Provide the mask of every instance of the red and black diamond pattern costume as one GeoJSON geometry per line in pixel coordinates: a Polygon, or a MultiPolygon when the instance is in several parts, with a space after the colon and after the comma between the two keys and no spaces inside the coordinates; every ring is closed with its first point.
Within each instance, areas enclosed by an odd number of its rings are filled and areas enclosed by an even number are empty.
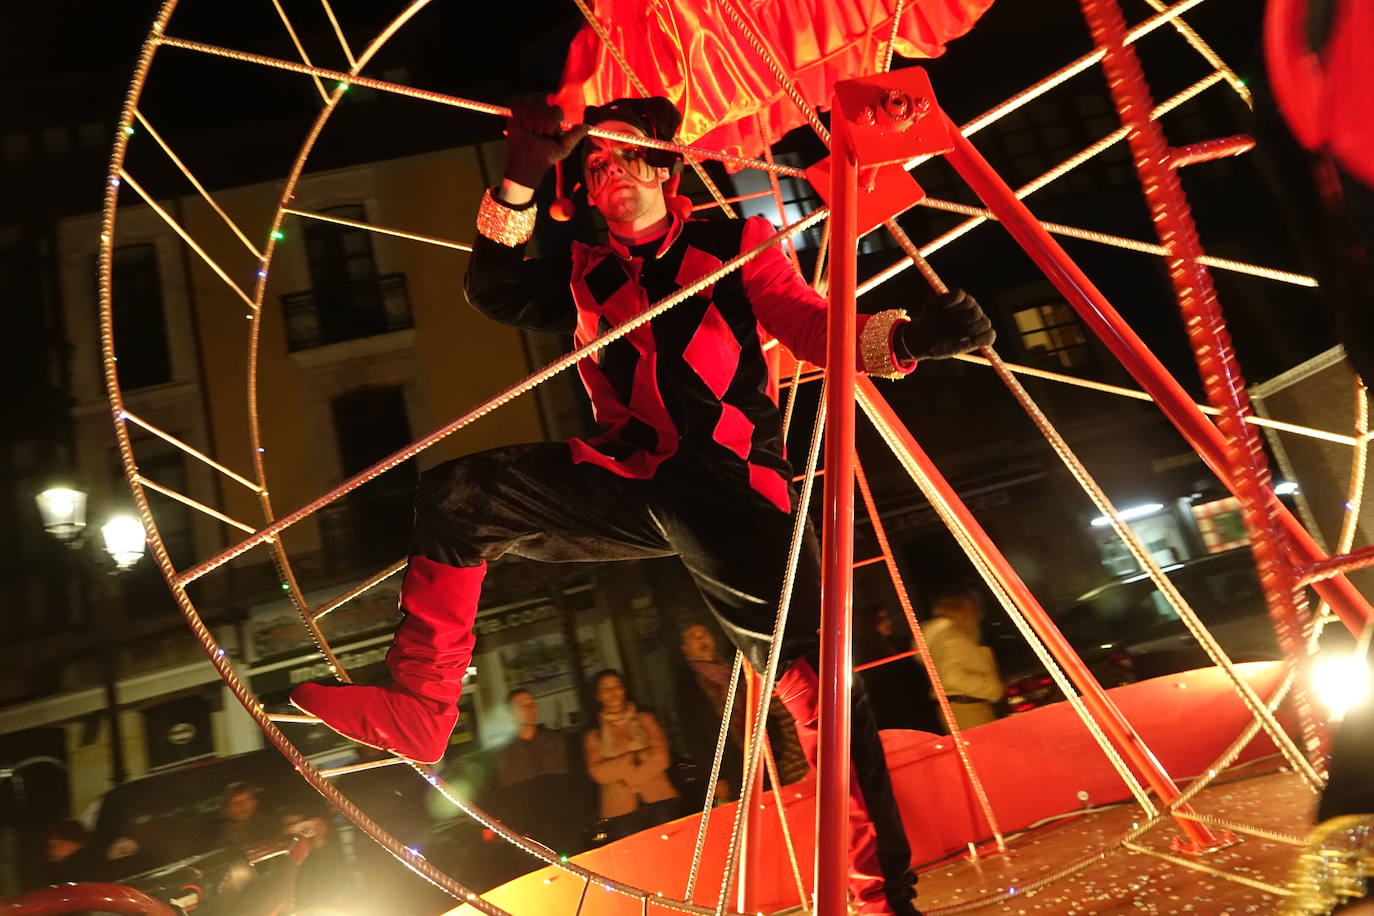
{"type": "MultiPolygon", "coordinates": [[[[801,359],[824,364],[827,302],[806,284],[776,245],[723,279],[613,343],[578,366],[602,434],[588,440],[505,447],[453,460],[424,473],[417,496],[414,555],[437,565],[473,567],[509,552],[540,561],[598,561],[680,555],[725,632],[759,671],[764,669],[792,533],[792,468],[782,454],[780,411],[767,392],[764,335],[774,335],[801,359]]],[[[589,341],[774,234],[767,221],[673,221],[665,235],[643,246],[576,246],[570,261],[524,259],[524,245],[509,246],[478,236],[466,280],[467,298],[487,317],[526,329],[573,334],[578,344],[589,341]]],[[[909,853],[870,708],[856,682],[853,717],[852,886],[861,913],[911,913],[909,853]]],[[[800,739],[814,766],[818,699],[815,669],[819,600],[819,556],[809,531],[795,585],[779,666],[778,691],[797,721],[800,739]]],[[[860,363],[876,374],[903,375],[915,364],[899,365],[892,353],[891,336],[903,312],[860,317],[860,363]]]]}
{"type": "MultiPolygon", "coordinates": [[[[784,565],[766,563],[759,547],[775,536],[784,558],[791,531],[791,466],[782,454],[780,413],[767,391],[768,373],[762,348],[766,333],[774,335],[803,360],[824,364],[827,302],[809,287],[775,246],[705,290],[583,360],[578,367],[602,434],[588,440],[521,446],[467,456],[426,473],[422,482],[414,553],[462,567],[511,551],[534,559],[561,561],[680,555],[753,664],[762,669],[784,565]],[[507,518],[500,493],[525,493],[533,485],[540,499],[513,498],[507,518]],[[721,571],[738,564],[747,582],[721,571]],[[615,499],[601,500],[612,492],[623,495],[625,512],[615,499]],[[669,536],[674,525],[685,529],[680,538],[669,536]]],[[[570,262],[523,259],[523,246],[512,247],[478,236],[465,285],[472,305],[494,320],[529,329],[572,334],[584,344],[774,234],[767,220],[730,221],[673,220],[665,236],[631,250],[614,240],[603,246],[576,245],[570,262]]],[[[893,329],[905,316],[896,311],[860,317],[860,344],[872,364],[875,335],[882,343],[881,371],[901,375],[915,364],[898,365],[889,346],[893,329]]],[[[781,669],[803,653],[786,652],[781,669]]],[[[816,611],[801,602],[800,620],[816,611]]]]}

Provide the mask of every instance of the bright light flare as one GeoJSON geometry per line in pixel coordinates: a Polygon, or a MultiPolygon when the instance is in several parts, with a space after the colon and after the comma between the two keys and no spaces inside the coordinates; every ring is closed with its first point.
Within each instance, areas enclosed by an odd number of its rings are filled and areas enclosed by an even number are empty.
{"type": "Polygon", "coordinates": [[[110,519],[101,529],[107,551],[121,570],[130,568],[142,558],[146,549],[146,533],[142,523],[130,514],[110,519]]]}
{"type": "MultiPolygon", "coordinates": [[[[1122,521],[1132,521],[1152,515],[1164,509],[1164,505],[1159,503],[1148,503],[1119,510],[1118,514],[1122,521]]],[[[1111,524],[1111,518],[1104,515],[1093,519],[1090,523],[1092,527],[1104,527],[1111,524]]]]}
{"type": "Polygon", "coordinates": [[[45,529],[64,542],[72,542],[86,526],[86,492],[66,487],[52,487],[35,496],[45,529]]]}
{"type": "Polygon", "coordinates": [[[1363,655],[1333,655],[1317,657],[1312,667],[1313,688],[1319,699],[1335,718],[1343,717],[1349,710],[1367,700],[1371,691],[1371,672],[1363,655]]]}

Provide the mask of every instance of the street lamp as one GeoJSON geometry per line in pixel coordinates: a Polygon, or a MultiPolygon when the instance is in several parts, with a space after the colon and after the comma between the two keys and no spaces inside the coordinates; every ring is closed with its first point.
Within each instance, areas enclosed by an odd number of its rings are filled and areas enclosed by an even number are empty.
{"type": "MultiPolygon", "coordinates": [[[[122,733],[116,687],[118,679],[118,644],[112,639],[115,623],[107,612],[111,599],[107,590],[102,596],[100,612],[96,621],[99,638],[97,649],[105,691],[111,743],[111,777],[114,784],[125,781],[122,733]]],[[[36,500],[45,530],[64,545],[80,551],[86,544],[86,492],[68,487],[52,487],[36,495],[36,500]]],[[[104,550],[113,561],[116,574],[132,569],[146,551],[146,532],[139,518],[126,514],[112,517],[100,528],[104,550]]],[[[83,603],[89,606],[91,596],[88,575],[91,568],[83,564],[80,586],[83,603]]]]}
{"type": "Polygon", "coordinates": [[[82,491],[66,487],[52,487],[38,494],[36,500],[45,530],[64,544],[73,544],[82,533],[86,525],[86,494],[82,491]]]}
{"type": "Polygon", "coordinates": [[[146,532],[141,522],[132,515],[122,515],[111,518],[101,529],[105,549],[121,572],[133,567],[144,555],[146,548],[146,532]]]}

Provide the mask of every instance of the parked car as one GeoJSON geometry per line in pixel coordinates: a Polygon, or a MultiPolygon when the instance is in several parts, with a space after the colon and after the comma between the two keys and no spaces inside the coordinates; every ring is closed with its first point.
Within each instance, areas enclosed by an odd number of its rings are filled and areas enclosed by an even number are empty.
{"type": "MultiPolygon", "coordinates": [[[[131,878],[141,884],[155,876],[180,874],[184,857],[205,853],[205,829],[220,817],[226,785],[245,784],[256,790],[257,810],[269,832],[280,835],[288,815],[320,819],[325,826],[326,848],[313,850],[300,875],[298,904],[305,910],[339,914],[386,913],[402,916],[439,912],[452,908],[448,896],[392,858],[318,795],[274,748],[182,765],[122,783],[103,796],[95,813],[95,837],[102,852],[114,849],[119,857],[109,864],[119,879],[131,878]]],[[[406,766],[387,766],[334,776],[331,781],[364,812],[405,845],[417,847],[432,862],[483,891],[509,876],[483,884],[485,863],[472,857],[484,851],[480,824],[444,805],[433,806],[433,791],[423,779],[406,766]]],[[[362,762],[386,755],[344,745],[308,755],[309,762],[322,769],[362,762]]],[[[469,786],[458,766],[473,757],[449,759],[446,775],[461,790],[477,791],[482,779],[469,786]]]]}
{"type": "MultiPolygon", "coordinates": [[[[1148,576],[1142,573],[1092,589],[1053,617],[1063,633],[1105,688],[1213,664],[1148,576]]],[[[1240,663],[1281,657],[1249,548],[1241,548],[1166,567],[1165,572],[1232,661],[1240,663]]],[[[1064,699],[1061,693],[1025,643],[1013,650],[1000,647],[1009,711],[1021,712],[1064,699]]]]}
{"type": "MultiPolygon", "coordinates": [[[[286,807],[305,812],[332,815],[326,803],[303,781],[286,759],[272,748],[259,751],[187,764],[153,773],[115,786],[100,799],[95,815],[94,836],[101,849],[114,851],[112,866],[122,874],[133,874],[164,865],[210,849],[200,848],[205,826],[219,814],[224,787],[237,783],[251,787],[256,796],[256,816],[265,821],[286,807]]],[[[322,766],[353,761],[353,751],[345,750],[315,763],[322,766]]]]}

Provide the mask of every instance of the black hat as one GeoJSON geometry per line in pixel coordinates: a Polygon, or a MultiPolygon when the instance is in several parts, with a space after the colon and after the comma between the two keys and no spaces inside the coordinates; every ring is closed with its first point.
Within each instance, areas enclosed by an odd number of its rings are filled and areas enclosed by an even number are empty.
{"type": "MultiPolygon", "coordinates": [[[[682,120],[682,115],[670,100],[660,96],[645,98],[628,98],[618,99],[601,106],[587,106],[582,122],[590,126],[609,121],[621,121],[636,127],[648,138],[669,141],[673,139],[682,120]]],[[[645,149],[645,158],[655,167],[670,167],[682,158],[680,154],[665,150],[645,149]]]]}

